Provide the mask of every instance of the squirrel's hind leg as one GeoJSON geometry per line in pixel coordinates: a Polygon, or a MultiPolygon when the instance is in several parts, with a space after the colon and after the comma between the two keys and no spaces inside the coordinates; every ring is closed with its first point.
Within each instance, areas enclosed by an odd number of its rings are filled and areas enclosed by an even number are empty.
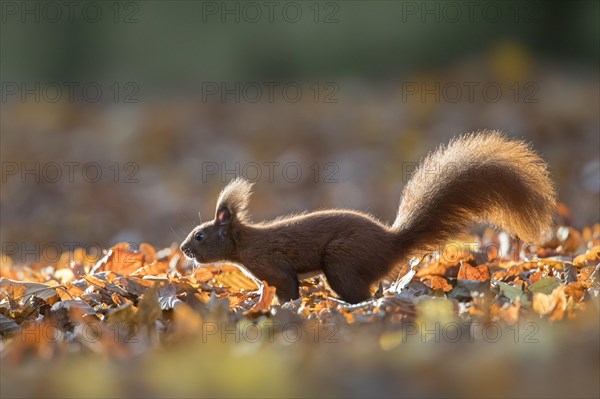
{"type": "Polygon", "coordinates": [[[358,303],[369,299],[372,295],[371,291],[372,285],[372,281],[364,275],[359,274],[360,270],[365,268],[365,261],[354,254],[343,251],[344,249],[336,250],[334,242],[328,246],[328,250],[323,259],[322,267],[328,283],[335,292],[345,301],[351,303],[358,303]]]}

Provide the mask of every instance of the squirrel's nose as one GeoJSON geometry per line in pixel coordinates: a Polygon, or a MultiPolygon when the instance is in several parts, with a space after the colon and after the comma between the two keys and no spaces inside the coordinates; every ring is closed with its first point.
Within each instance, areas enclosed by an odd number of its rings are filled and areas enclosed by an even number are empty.
{"type": "Polygon", "coordinates": [[[191,250],[187,245],[183,244],[180,247],[181,252],[183,252],[186,256],[191,257],[192,257],[191,250]]]}

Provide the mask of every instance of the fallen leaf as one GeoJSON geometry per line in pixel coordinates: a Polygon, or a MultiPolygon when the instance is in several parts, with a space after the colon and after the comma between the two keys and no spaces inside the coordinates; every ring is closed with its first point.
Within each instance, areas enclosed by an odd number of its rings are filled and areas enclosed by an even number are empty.
{"type": "Polygon", "coordinates": [[[15,281],[2,277],[0,280],[0,289],[2,289],[13,293],[12,298],[22,297],[23,301],[25,301],[34,296],[44,300],[48,300],[51,298],[58,296],[55,288],[50,285],[32,282],[15,281]]]}
{"type": "Polygon", "coordinates": [[[489,267],[486,265],[473,266],[468,263],[463,262],[458,273],[458,279],[466,280],[486,281],[491,279],[489,267]]]}
{"type": "Polygon", "coordinates": [[[527,291],[534,293],[538,292],[541,293],[549,294],[556,288],[561,285],[561,279],[554,277],[544,278],[539,280],[527,287],[527,291]]]}
{"type": "Polygon", "coordinates": [[[423,282],[426,284],[430,284],[429,285],[431,289],[436,290],[440,289],[444,291],[444,292],[448,292],[452,290],[452,286],[449,284],[447,279],[443,277],[439,276],[432,276],[423,282]]]}
{"type": "Polygon", "coordinates": [[[264,280],[261,289],[261,293],[259,301],[254,305],[251,311],[256,312],[268,312],[276,293],[276,288],[268,285],[264,280]]]}

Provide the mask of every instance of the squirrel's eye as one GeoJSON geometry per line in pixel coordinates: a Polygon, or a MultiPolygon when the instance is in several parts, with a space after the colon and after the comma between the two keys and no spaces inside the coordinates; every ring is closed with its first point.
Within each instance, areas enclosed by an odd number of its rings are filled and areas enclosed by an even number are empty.
{"type": "Polygon", "coordinates": [[[202,240],[205,236],[206,235],[202,232],[200,231],[196,233],[195,232],[194,239],[198,241],[202,240]]]}

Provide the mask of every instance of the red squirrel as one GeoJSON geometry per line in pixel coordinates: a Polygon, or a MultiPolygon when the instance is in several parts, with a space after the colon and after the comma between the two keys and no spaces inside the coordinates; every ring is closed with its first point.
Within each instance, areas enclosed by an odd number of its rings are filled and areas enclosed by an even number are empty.
{"type": "Polygon", "coordinates": [[[257,223],[251,221],[248,214],[248,205],[252,184],[241,178],[231,181],[221,192],[217,202],[215,218],[194,228],[181,245],[181,252],[200,263],[231,261],[241,264],[256,277],[275,287],[280,302],[299,298],[299,274],[322,272],[333,290],[346,302],[357,303],[369,298],[376,283],[396,270],[399,263],[417,250],[427,249],[444,242],[467,229],[473,221],[489,222],[527,242],[536,242],[544,236],[551,222],[556,203],[554,186],[549,178],[546,163],[525,142],[509,139],[495,131],[485,131],[453,139],[447,146],[441,146],[422,161],[404,188],[396,218],[392,225],[384,224],[368,214],[352,210],[335,209],[285,216],[274,220],[257,223]]]}

